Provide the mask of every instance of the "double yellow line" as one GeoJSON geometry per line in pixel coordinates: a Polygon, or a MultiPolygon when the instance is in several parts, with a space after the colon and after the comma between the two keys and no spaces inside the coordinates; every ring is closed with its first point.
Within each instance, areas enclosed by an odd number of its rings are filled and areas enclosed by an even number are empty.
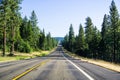
{"type": "Polygon", "coordinates": [[[17,80],[30,72],[35,69],[43,65],[49,61],[51,60],[49,59],[47,60],[46,60],[36,65],[24,72],[18,75],[11,80],[17,80]]]}

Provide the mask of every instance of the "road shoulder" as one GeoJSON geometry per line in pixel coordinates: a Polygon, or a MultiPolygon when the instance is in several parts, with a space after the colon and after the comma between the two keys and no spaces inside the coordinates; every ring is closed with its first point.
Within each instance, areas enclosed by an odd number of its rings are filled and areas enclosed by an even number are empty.
{"type": "Polygon", "coordinates": [[[81,57],[77,55],[67,51],[64,49],[64,53],[65,53],[70,56],[76,59],[83,61],[88,62],[95,65],[106,68],[113,71],[118,72],[120,72],[120,64],[111,63],[106,61],[100,60],[96,60],[87,58],[81,57]]]}

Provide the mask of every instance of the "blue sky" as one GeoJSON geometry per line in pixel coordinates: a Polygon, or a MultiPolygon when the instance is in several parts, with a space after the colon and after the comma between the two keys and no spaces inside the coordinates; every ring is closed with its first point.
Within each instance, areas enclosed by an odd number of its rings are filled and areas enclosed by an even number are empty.
{"type": "MultiPolygon", "coordinates": [[[[78,34],[78,31],[80,23],[84,26],[83,27],[85,26],[85,18],[89,16],[90,17],[91,17],[93,23],[100,31],[104,14],[109,14],[109,7],[111,3],[112,0],[23,0],[22,4],[21,5],[22,9],[21,11],[23,18],[25,15],[29,18],[31,14],[32,11],[34,10],[37,16],[38,20],[38,25],[41,30],[44,28],[46,33],[50,32],[53,37],[62,37],[66,35],[68,33],[70,24],[73,24],[73,26],[75,34],[78,34]]],[[[116,5],[119,12],[120,12],[120,2],[119,0],[115,0],[116,5]]]]}

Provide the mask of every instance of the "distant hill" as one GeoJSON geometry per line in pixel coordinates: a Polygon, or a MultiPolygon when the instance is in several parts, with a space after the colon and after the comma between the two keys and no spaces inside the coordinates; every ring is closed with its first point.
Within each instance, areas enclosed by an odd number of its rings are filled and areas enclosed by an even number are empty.
{"type": "Polygon", "coordinates": [[[57,42],[60,42],[64,40],[64,38],[62,37],[53,37],[57,40],[59,41],[57,42]]]}

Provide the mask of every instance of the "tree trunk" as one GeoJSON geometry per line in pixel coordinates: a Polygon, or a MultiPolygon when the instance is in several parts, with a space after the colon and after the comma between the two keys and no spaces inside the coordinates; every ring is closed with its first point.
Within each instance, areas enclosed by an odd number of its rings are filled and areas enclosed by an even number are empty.
{"type": "Polygon", "coordinates": [[[3,56],[5,56],[6,46],[6,24],[3,29],[3,56]]]}
{"type": "Polygon", "coordinates": [[[116,39],[115,28],[114,31],[114,40],[113,53],[113,62],[116,62],[116,41],[115,37],[116,39]]]}
{"type": "Polygon", "coordinates": [[[12,27],[12,28],[11,32],[12,30],[11,36],[12,40],[11,43],[10,56],[13,56],[14,54],[14,43],[15,31],[14,27],[12,27]]]}

